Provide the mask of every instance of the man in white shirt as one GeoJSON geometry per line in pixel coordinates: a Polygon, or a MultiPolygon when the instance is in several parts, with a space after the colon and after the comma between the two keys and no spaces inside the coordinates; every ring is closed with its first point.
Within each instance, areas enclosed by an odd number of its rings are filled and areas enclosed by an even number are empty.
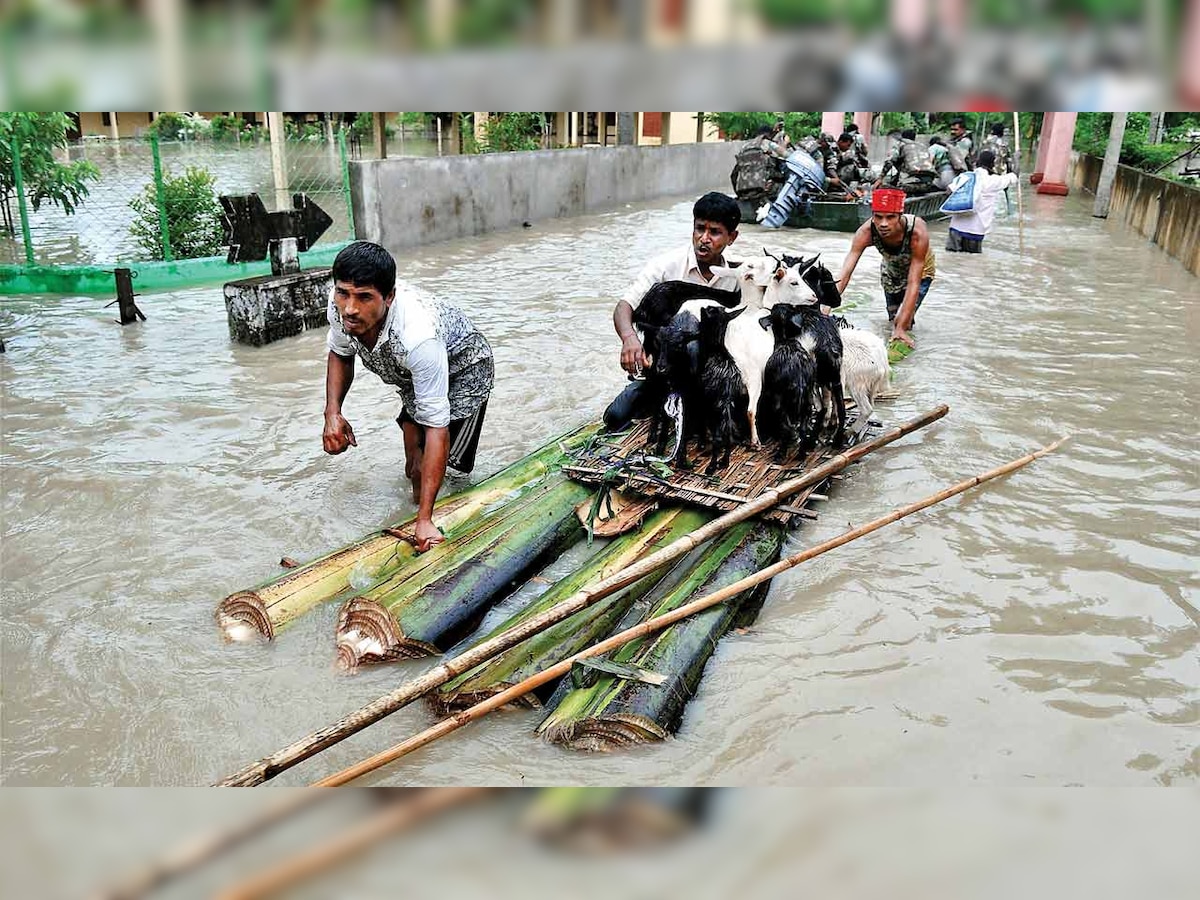
{"type": "MultiPolygon", "coordinates": [[[[623,369],[631,375],[637,375],[649,365],[641,342],[632,323],[633,310],[647,291],[655,284],[676,280],[727,290],[738,290],[739,284],[733,276],[714,276],[711,267],[731,265],[723,253],[737,239],[740,214],[736,199],[718,192],[711,192],[698,199],[693,208],[693,231],[691,243],[655,257],[644,268],[617,303],[613,315],[614,327],[622,343],[620,362],[623,369]]],[[[605,427],[612,431],[622,430],[633,419],[648,416],[652,411],[644,408],[643,381],[632,381],[604,412],[605,427]]]]}
{"type": "Polygon", "coordinates": [[[951,213],[946,250],[954,252],[981,253],[983,240],[990,231],[995,217],[996,207],[999,199],[1007,188],[1018,184],[1017,174],[1011,172],[1001,175],[993,174],[995,155],[992,150],[984,150],[979,154],[974,172],[960,174],[947,188],[952,192],[971,176],[975,178],[972,209],[965,212],[951,213]]]}
{"type": "Polygon", "coordinates": [[[494,381],[493,357],[487,341],[459,309],[402,284],[397,289],[395,260],[384,247],[361,240],[343,249],[334,260],[328,315],[326,398],[323,448],[328,454],[339,454],[357,444],[352,427],[342,414],[342,405],[353,381],[355,357],[399,392],[404,406],[397,420],[403,432],[407,477],[411,480],[418,512],[414,531],[420,553],[444,539],[432,520],[433,505],[449,465],[463,473],[472,470],[487,403],[494,381]]]}

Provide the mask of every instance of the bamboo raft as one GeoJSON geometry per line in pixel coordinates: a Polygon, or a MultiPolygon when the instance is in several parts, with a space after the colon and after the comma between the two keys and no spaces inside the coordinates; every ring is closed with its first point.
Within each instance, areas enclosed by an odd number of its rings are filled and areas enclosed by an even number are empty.
{"type": "MultiPolygon", "coordinates": [[[[708,451],[693,447],[687,459],[690,468],[674,469],[655,462],[649,442],[649,420],[637,423],[626,433],[608,437],[599,435],[573,453],[564,470],[569,477],[589,485],[618,487],[636,494],[665,501],[723,511],[734,509],[784,482],[818,466],[831,457],[835,451],[827,444],[819,444],[816,449],[802,456],[795,447],[780,460],[777,442],[767,441],[757,451],[742,443],[734,447],[728,467],[720,471],[720,477],[703,474],[712,457],[708,451]]],[[[806,506],[812,495],[824,500],[826,485],[815,485],[761,517],[790,529],[815,516],[806,506]]],[[[853,401],[847,401],[847,423],[855,421],[853,401]]]]}

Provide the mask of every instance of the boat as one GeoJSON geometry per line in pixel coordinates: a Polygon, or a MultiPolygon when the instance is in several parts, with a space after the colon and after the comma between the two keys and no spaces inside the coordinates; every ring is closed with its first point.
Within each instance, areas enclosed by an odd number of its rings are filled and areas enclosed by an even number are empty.
{"type": "MultiPolygon", "coordinates": [[[[827,199],[797,204],[786,220],[784,227],[793,228],[810,228],[828,231],[853,232],[871,217],[870,205],[868,200],[854,201],[827,199]]],[[[921,217],[928,222],[947,217],[939,208],[949,195],[945,190],[927,194],[907,197],[903,212],[921,217]]],[[[738,200],[743,224],[749,224],[757,221],[757,207],[750,201],[738,200]]]]}

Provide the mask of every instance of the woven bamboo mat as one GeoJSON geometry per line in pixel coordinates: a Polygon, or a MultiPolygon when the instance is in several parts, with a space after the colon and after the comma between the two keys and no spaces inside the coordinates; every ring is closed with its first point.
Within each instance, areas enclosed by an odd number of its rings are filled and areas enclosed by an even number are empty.
{"type": "MultiPolygon", "coordinates": [[[[794,445],[786,458],[777,459],[778,445],[771,441],[764,442],[762,449],[756,451],[743,444],[736,445],[732,451],[730,465],[711,476],[703,474],[712,457],[707,448],[694,439],[689,446],[687,457],[691,469],[675,469],[652,460],[656,449],[648,443],[650,422],[646,420],[636,423],[629,432],[601,436],[575,453],[573,461],[563,468],[569,477],[587,484],[609,484],[624,491],[724,511],[733,509],[788,480],[822,464],[837,453],[836,449],[823,442],[802,459],[794,445]]],[[[763,518],[793,528],[802,520],[817,518],[807,507],[812,500],[825,498],[825,485],[821,484],[792,495],[785,504],[763,514],[763,518]]],[[[847,402],[847,424],[854,420],[853,403],[847,402]]]]}

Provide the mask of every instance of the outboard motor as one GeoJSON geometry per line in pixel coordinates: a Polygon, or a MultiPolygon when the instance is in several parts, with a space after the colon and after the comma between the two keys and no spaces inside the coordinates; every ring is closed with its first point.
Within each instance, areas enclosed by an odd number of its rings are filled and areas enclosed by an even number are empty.
{"type": "Polygon", "coordinates": [[[795,150],[784,162],[789,175],[786,183],[770,206],[769,211],[760,224],[765,227],[776,228],[783,226],[795,208],[808,199],[810,194],[822,194],[825,178],[824,171],[819,163],[803,150],[795,150]]]}

